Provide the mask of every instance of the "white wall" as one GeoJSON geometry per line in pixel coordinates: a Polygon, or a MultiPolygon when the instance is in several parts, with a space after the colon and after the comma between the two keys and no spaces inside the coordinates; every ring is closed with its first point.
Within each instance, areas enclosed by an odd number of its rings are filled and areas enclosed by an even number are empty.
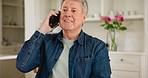
{"type": "Polygon", "coordinates": [[[38,10],[40,7],[40,0],[24,0],[25,2],[25,40],[28,40],[37,28],[39,25],[40,10],[38,10]]]}
{"type": "Polygon", "coordinates": [[[58,10],[59,8],[60,7],[56,5],[59,4],[56,0],[25,0],[25,40],[28,40],[34,32],[35,30],[39,28],[40,24],[43,20],[48,14],[51,9],[55,9],[58,10]]]}

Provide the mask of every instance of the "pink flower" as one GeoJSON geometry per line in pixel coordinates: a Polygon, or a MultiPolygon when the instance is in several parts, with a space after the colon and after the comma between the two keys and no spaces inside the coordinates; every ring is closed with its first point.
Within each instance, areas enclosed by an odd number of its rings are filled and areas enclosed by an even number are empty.
{"type": "Polygon", "coordinates": [[[119,20],[121,22],[125,21],[124,20],[123,16],[121,15],[116,15],[115,18],[115,20],[119,20]]]}
{"type": "Polygon", "coordinates": [[[101,20],[105,22],[104,23],[100,25],[103,27],[105,28],[103,29],[115,31],[116,30],[122,30],[123,31],[127,29],[126,27],[122,25],[122,23],[124,20],[123,16],[121,15],[116,15],[114,19],[112,19],[108,16],[101,16],[101,20]]]}
{"type": "Polygon", "coordinates": [[[107,16],[101,16],[101,20],[104,20],[109,23],[111,20],[111,18],[107,16]]]}

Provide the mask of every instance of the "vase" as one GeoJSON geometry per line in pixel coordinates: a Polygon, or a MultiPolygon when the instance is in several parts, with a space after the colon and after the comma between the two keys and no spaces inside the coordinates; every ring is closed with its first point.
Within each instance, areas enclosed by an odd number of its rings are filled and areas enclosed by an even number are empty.
{"type": "Polygon", "coordinates": [[[118,39],[119,32],[116,30],[109,30],[107,33],[108,42],[108,46],[109,50],[113,51],[117,51],[118,47],[118,41],[117,43],[118,39]]]}

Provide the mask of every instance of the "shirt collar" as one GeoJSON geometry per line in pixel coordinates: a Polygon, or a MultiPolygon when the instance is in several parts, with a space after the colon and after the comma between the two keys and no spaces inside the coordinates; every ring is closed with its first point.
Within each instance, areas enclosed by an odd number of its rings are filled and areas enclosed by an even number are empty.
{"type": "MultiPolygon", "coordinates": [[[[84,39],[84,33],[82,29],[81,31],[77,39],[77,40],[74,41],[74,43],[77,42],[82,45],[83,45],[84,39]]],[[[62,42],[63,35],[62,30],[58,33],[57,39],[62,42]]]]}
{"type": "Polygon", "coordinates": [[[57,39],[61,41],[62,43],[63,36],[62,29],[58,34],[57,39]]]}
{"type": "Polygon", "coordinates": [[[79,44],[83,45],[84,39],[84,33],[82,29],[77,40],[75,41],[78,41],[79,44]]]}

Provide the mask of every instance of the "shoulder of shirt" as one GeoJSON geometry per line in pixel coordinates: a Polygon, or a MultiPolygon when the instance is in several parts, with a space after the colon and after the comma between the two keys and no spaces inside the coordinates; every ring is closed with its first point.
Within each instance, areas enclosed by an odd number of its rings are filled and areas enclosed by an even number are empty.
{"type": "Polygon", "coordinates": [[[87,42],[93,44],[91,43],[98,44],[105,44],[105,42],[100,39],[96,37],[94,37],[91,35],[85,33],[86,41],[87,42]]]}
{"type": "MultiPolygon", "coordinates": [[[[96,37],[90,36],[92,35],[85,34],[85,38],[84,41],[85,39],[84,43],[86,46],[86,47],[90,48],[86,50],[90,50],[94,52],[98,52],[98,50],[100,50],[104,49],[106,47],[105,42],[100,39],[96,37]]],[[[100,52],[101,51],[99,51],[99,52],[100,52]]]]}

